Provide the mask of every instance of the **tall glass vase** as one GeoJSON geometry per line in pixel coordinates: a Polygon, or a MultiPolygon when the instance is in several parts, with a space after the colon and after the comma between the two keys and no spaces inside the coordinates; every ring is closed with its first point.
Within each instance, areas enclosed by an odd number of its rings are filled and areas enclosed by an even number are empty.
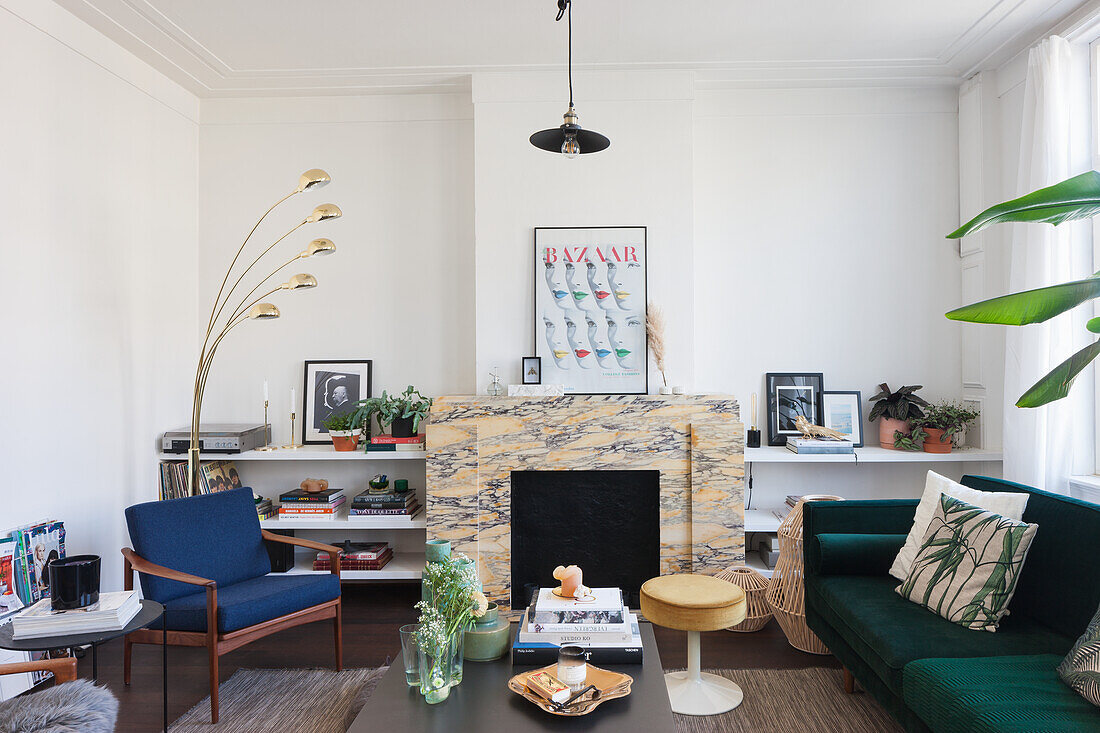
{"type": "Polygon", "coordinates": [[[465,637],[465,633],[463,629],[456,632],[450,645],[451,657],[451,675],[450,686],[455,686],[461,683],[463,678],[464,643],[465,637]]]}
{"type": "Polygon", "coordinates": [[[426,702],[430,704],[436,704],[445,701],[450,693],[450,689],[453,684],[454,649],[457,637],[460,646],[461,634],[449,637],[442,649],[434,650],[437,654],[424,646],[420,647],[419,655],[420,669],[420,690],[426,702]]]}

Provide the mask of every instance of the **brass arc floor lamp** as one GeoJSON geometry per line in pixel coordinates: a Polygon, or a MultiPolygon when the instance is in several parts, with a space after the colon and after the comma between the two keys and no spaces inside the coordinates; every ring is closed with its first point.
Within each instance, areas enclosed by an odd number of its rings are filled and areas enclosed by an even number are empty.
{"type": "Polygon", "coordinates": [[[317,207],[302,221],[266,248],[243,269],[230,287],[226,287],[241,256],[252,235],[271,212],[282,203],[297,194],[321,188],[330,182],[330,176],[324,170],[312,169],[301,175],[297,187],[270,207],[254,225],[237,251],[226,272],[212,307],[199,357],[194,380],[190,443],[188,458],[188,495],[194,495],[200,483],[200,450],[199,435],[202,401],[207,379],[217,348],[228,333],[243,322],[250,320],[268,320],[280,317],[279,307],[263,300],[281,290],[294,291],[316,287],[318,283],[313,275],[302,273],[294,275],[285,282],[268,290],[259,296],[252,297],[278,273],[300,259],[329,255],[335,252],[335,245],[330,239],[313,239],[306,248],[280,265],[253,286],[230,311],[226,309],[238,287],[253,268],[282,241],[304,225],[339,218],[343,213],[335,204],[323,204],[317,207]]]}

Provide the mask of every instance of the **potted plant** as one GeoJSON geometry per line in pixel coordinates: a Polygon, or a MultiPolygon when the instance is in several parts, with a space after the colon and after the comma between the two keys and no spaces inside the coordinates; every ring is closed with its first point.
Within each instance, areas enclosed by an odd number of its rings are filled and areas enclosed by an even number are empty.
{"type": "Polygon", "coordinates": [[[881,416],[879,427],[879,442],[881,447],[895,450],[895,432],[908,436],[911,431],[910,421],[924,416],[922,408],[930,404],[915,394],[923,385],[904,386],[895,392],[890,390],[886,382],[879,385],[880,392],[870,399],[873,405],[867,420],[872,423],[881,416]]]}
{"type": "Polygon", "coordinates": [[[369,433],[371,418],[376,415],[380,430],[390,426],[392,436],[408,438],[416,435],[421,423],[426,417],[432,405],[432,398],[424,398],[417,389],[410,385],[402,394],[390,395],[384,390],[381,397],[360,400],[355,411],[351,417],[353,424],[367,427],[369,433]]]}
{"type": "Polygon", "coordinates": [[[923,451],[931,453],[951,453],[954,437],[965,431],[966,427],[978,417],[979,413],[954,402],[942,401],[928,407],[923,417],[916,420],[913,425],[913,439],[923,444],[923,451]]]}
{"type": "Polygon", "coordinates": [[[340,451],[352,451],[356,449],[362,432],[355,424],[352,412],[344,412],[332,415],[322,421],[322,424],[332,439],[335,450],[340,451]]]}

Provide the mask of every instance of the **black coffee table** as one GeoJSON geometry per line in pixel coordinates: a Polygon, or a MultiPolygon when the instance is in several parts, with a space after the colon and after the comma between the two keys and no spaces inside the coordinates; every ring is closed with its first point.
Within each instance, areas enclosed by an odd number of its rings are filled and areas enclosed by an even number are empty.
{"type": "Polygon", "coordinates": [[[634,680],[631,694],[625,698],[607,701],[587,715],[572,718],[548,714],[509,690],[506,683],[516,673],[533,667],[513,668],[509,656],[494,662],[465,662],[463,680],[442,704],[428,705],[418,690],[407,686],[401,658],[394,661],[347,733],[374,733],[378,731],[426,731],[444,733],[463,731],[572,731],[673,733],[675,728],[659,655],[651,625],[643,622],[640,626],[643,643],[643,665],[605,665],[609,669],[630,675],[634,680]]]}
{"type": "MultiPolygon", "coordinates": [[[[93,674],[93,681],[98,681],[98,661],[97,648],[101,644],[152,624],[162,617],[165,609],[162,604],[149,600],[142,600],[140,610],[122,630],[20,639],[14,639],[12,624],[6,623],[0,627],[0,648],[12,650],[33,652],[57,649],[73,649],[90,645],[92,650],[93,674]]],[[[167,709],[167,656],[166,631],[162,631],[162,683],[164,731],[168,728],[167,709]]]]}

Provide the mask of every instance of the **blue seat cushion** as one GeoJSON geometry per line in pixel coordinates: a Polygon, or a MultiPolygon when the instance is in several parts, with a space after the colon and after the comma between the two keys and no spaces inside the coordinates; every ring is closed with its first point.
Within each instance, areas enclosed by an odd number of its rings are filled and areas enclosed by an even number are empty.
{"type": "MultiPolygon", "coordinates": [[[[219,588],[266,575],[271,569],[251,491],[247,489],[236,489],[207,495],[138,504],[126,509],[125,514],[133,548],[140,557],[161,566],[216,581],[219,588]]],[[[201,587],[140,573],[141,586],[145,597],[163,603],[193,594],[201,587]]]]}
{"type": "MultiPolygon", "coordinates": [[[[302,574],[298,575],[271,575],[247,580],[217,589],[218,602],[217,619],[219,633],[229,633],[311,607],[340,597],[339,579],[333,574],[302,574]]],[[[167,624],[170,630],[199,632],[206,632],[206,590],[169,601],[166,605],[167,624]]]]}

